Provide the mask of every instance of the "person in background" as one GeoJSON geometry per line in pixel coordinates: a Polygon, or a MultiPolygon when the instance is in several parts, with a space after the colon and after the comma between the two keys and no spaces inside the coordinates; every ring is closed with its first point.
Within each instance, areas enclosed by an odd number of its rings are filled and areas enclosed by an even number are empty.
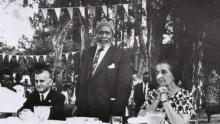
{"type": "Polygon", "coordinates": [[[61,92],[65,97],[65,104],[75,104],[76,99],[75,94],[74,87],[69,86],[69,87],[66,88],[66,90],[61,92]]]}
{"type": "Polygon", "coordinates": [[[131,66],[129,58],[129,54],[124,50],[112,45],[112,42],[114,38],[115,32],[114,26],[112,21],[107,21],[104,17],[97,25],[95,34],[97,45],[89,48],[85,50],[82,54],[81,60],[80,75],[80,81],[77,93],[78,93],[77,98],[77,102],[76,100],[78,110],[77,111],[79,116],[93,117],[97,117],[101,120],[105,122],[109,122],[111,116],[125,116],[125,109],[128,103],[128,99],[131,91],[132,83],[131,70],[131,66]]]}
{"type": "Polygon", "coordinates": [[[139,83],[135,85],[134,90],[134,94],[135,110],[135,114],[137,115],[141,108],[141,107],[147,98],[147,93],[149,88],[151,90],[156,88],[152,83],[151,81],[150,83],[150,73],[147,71],[143,73],[142,76],[142,83],[139,83]]]}
{"type": "Polygon", "coordinates": [[[163,61],[159,61],[156,65],[156,79],[159,86],[156,90],[149,90],[148,93],[148,97],[142,106],[141,111],[140,111],[138,116],[144,116],[148,113],[146,112],[154,111],[165,112],[165,116],[164,121],[163,123],[176,124],[187,124],[194,113],[194,110],[192,104],[192,94],[188,91],[184,89],[179,87],[177,84],[179,81],[179,79],[176,72],[176,67],[175,63],[170,61],[165,60],[163,61]]]}
{"type": "Polygon", "coordinates": [[[142,83],[141,79],[138,78],[138,71],[134,70],[133,71],[132,76],[132,80],[133,84],[132,82],[132,87],[133,89],[135,85],[141,83],[142,83]]]}
{"type": "Polygon", "coordinates": [[[34,118],[34,106],[51,106],[50,111],[49,118],[47,119],[58,120],[65,120],[64,109],[64,103],[65,97],[60,93],[51,89],[51,86],[53,82],[52,78],[52,74],[50,69],[49,66],[41,64],[35,66],[35,74],[34,72],[35,78],[35,88],[36,90],[32,93],[29,96],[26,101],[23,105],[18,111],[17,113],[20,119],[21,118],[23,120],[27,120],[31,118],[34,118]]]}
{"type": "Polygon", "coordinates": [[[13,77],[12,74],[13,74],[11,69],[8,67],[2,67],[0,70],[0,82],[2,87],[5,87],[15,92],[17,91],[12,87],[15,85],[13,81],[13,77]]]}

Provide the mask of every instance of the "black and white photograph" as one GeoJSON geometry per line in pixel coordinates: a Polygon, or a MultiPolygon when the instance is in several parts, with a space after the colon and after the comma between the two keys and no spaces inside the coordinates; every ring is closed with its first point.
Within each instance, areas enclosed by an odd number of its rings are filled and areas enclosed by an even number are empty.
{"type": "Polygon", "coordinates": [[[22,124],[116,124],[220,124],[220,24],[220,0],[215,0],[0,0],[0,120],[0,124],[11,124],[15,123],[22,124]]]}

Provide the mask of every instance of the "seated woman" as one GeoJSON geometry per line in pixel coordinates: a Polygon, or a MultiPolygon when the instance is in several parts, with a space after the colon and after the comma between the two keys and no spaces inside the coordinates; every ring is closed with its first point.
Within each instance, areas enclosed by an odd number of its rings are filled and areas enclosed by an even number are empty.
{"type": "Polygon", "coordinates": [[[192,95],[187,90],[180,88],[177,84],[178,81],[176,76],[174,63],[167,61],[160,61],[156,66],[156,79],[159,86],[156,90],[152,90],[148,91],[148,97],[147,99],[142,106],[142,108],[138,115],[139,116],[144,116],[147,112],[154,111],[160,111],[165,112],[165,119],[164,123],[175,124],[184,124],[188,123],[194,111],[192,104],[192,95]]]}

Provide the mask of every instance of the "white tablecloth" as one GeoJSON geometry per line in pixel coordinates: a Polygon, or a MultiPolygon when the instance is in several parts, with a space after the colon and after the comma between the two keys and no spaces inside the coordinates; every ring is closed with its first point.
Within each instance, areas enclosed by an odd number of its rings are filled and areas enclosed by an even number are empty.
{"type": "Polygon", "coordinates": [[[7,117],[9,118],[0,119],[0,124],[40,124],[38,123],[43,124],[110,124],[108,123],[104,123],[98,120],[93,118],[81,117],[77,117],[67,118],[66,121],[51,120],[47,120],[43,122],[40,122],[31,120],[27,121],[21,120],[17,117],[7,117]]]}

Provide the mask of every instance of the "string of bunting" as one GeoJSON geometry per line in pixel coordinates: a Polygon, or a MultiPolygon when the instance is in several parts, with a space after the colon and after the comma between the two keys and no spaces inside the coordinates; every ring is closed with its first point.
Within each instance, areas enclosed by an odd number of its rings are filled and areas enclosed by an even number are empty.
{"type": "MultiPolygon", "coordinates": [[[[48,57],[55,56],[54,52],[52,55],[12,55],[5,53],[0,53],[0,57],[1,55],[4,62],[6,59],[7,58],[8,58],[8,62],[10,62],[13,56],[15,56],[17,62],[18,62],[20,58],[24,58],[26,61],[28,58],[35,59],[36,59],[36,62],[39,62],[40,58],[41,57],[42,57],[44,62],[46,62],[48,57]],[[6,57],[7,56],[9,57],[6,57]]],[[[62,55],[63,58],[64,56],[67,61],[71,55],[73,56],[78,52],[80,51],[74,51],[76,52],[72,52],[64,53],[62,55]]]]}
{"type": "MultiPolygon", "coordinates": [[[[89,8],[86,10],[94,16],[96,16],[96,8],[101,7],[102,9],[102,13],[106,16],[110,15],[112,11],[116,12],[117,14],[117,10],[119,6],[122,6],[127,14],[128,14],[128,10],[129,10],[132,4],[131,3],[127,3],[125,4],[117,4],[111,5],[87,6],[69,7],[59,7],[39,8],[41,11],[44,18],[45,19],[47,18],[47,14],[48,10],[53,10],[55,13],[58,20],[60,19],[60,15],[62,10],[67,9],[67,11],[71,19],[73,18],[73,10],[75,9],[79,9],[82,17],[85,18],[85,12],[86,14],[85,8],[89,8]]],[[[132,32],[132,36],[129,38],[125,37],[128,36],[126,34],[122,35],[123,32],[121,31],[121,40],[116,44],[120,44],[122,40],[122,36],[124,36],[124,40],[125,39],[128,39],[122,41],[129,42],[125,44],[127,44],[127,47],[131,47],[133,46],[135,41],[139,44],[138,41],[139,41],[137,36],[136,38],[134,35],[134,31],[132,32]]],[[[144,16],[142,16],[142,26],[146,27],[146,17],[144,16]]],[[[147,4],[146,1],[142,1],[142,7],[145,12],[146,12],[146,8],[147,4]]],[[[145,44],[147,42],[145,38],[144,40],[145,44]]]]}
{"type": "MultiPolygon", "coordinates": [[[[63,9],[67,9],[70,17],[72,20],[73,14],[73,9],[79,9],[81,14],[81,16],[85,18],[85,8],[88,8],[90,12],[94,15],[95,15],[95,10],[97,7],[101,7],[104,14],[107,15],[108,15],[108,10],[109,6],[113,6],[112,7],[116,13],[117,11],[118,6],[123,6],[126,13],[128,13],[129,7],[129,3],[126,4],[118,4],[110,5],[94,6],[88,6],[72,7],[62,7],[50,8],[52,7],[48,8],[39,8],[41,11],[45,20],[47,18],[47,14],[48,10],[54,10],[57,18],[59,20],[61,12],[63,9]]],[[[145,6],[142,7],[146,8],[145,6]]],[[[144,5],[146,5],[145,3],[144,5]]],[[[146,10],[145,8],[144,10],[146,10]]]]}

